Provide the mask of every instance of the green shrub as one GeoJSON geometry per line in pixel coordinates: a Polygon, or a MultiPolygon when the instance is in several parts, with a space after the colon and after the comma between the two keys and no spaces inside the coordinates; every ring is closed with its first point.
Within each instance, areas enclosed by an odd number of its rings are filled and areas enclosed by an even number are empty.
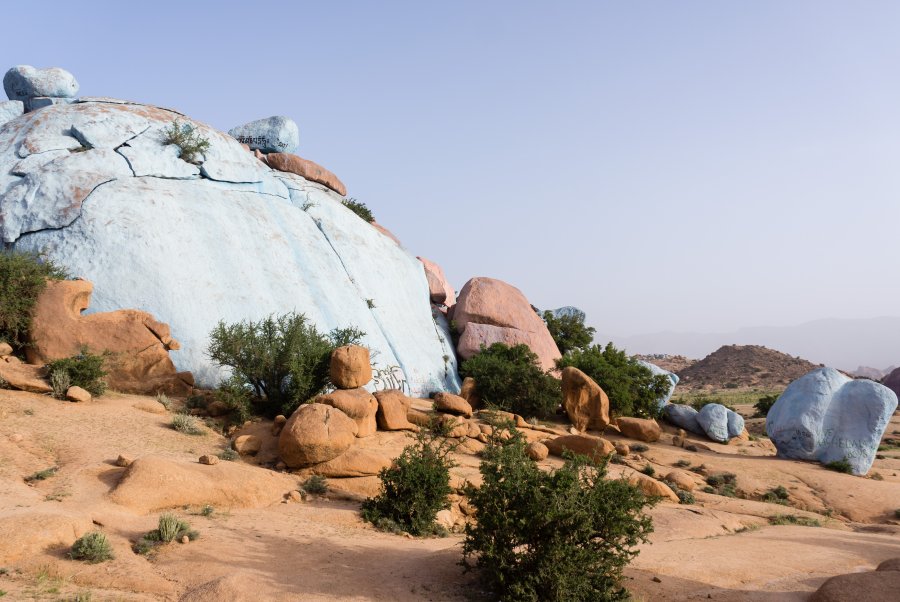
{"type": "Polygon", "coordinates": [[[50,382],[52,390],[52,396],[57,399],[64,399],[68,390],[71,385],[71,381],[67,371],[63,369],[57,369],[50,372],[50,382]]]}
{"type": "Polygon", "coordinates": [[[733,405],[722,399],[717,397],[704,395],[700,395],[690,400],[689,405],[698,412],[703,409],[706,405],[715,404],[723,405],[725,407],[734,411],[733,405]]]}
{"type": "Polygon", "coordinates": [[[777,515],[768,518],[768,520],[771,525],[794,525],[812,527],[820,527],[821,525],[819,520],[812,518],[802,517],[794,515],[777,515]]]}
{"type": "Polygon", "coordinates": [[[24,478],[25,482],[43,481],[53,476],[58,472],[59,468],[55,466],[49,468],[38,471],[24,478]]]}
{"type": "Polygon", "coordinates": [[[709,487],[704,489],[704,491],[728,497],[737,497],[736,482],[737,478],[734,473],[719,473],[708,476],[706,480],[709,487]]]}
{"type": "Polygon", "coordinates": [[[754,416],[758,418],[767,416],[768,412],[780,396],[781,395],[775,394],[761,396],[758,401],[754,405],[756,412],[754,416]]]}
{"type": "Polygon", "coordinates": [[[167,543],[180,539],[184,535],[189,535],[190,531],[190,526],[187,522],[180,519],[175,515],[170,513],[164,513],[159,518],[157,531],[158,531],[160,541],[167,543]]]}
{"type": "Polygon", "coordinates": [[[632,452],[641,453],[646,452],[650,449],[647,445],[640,443],[635,443],[630,445],[630,449],[632,452]]]}
{"type": "Polygon", "coordinates": [[[92,564],[106,561],[114,558],[111,546],[105,535],[97,530],[86,534],[75,541],[69,553],[69,557],[76,560],[82,560],[92,564]]]}
{"type": "Polygon", "coordinates": [[[216,400],[224,404],[229,410],[229,417],[230,421],[236,424],[242,424],[251,418],[254,412],[253,399],[253,394],[246,383],[241,380],[240,377],[233,376],[222,382],[214,393],[216,400]]]}
{"type": "Polygon", "coordinates": [[[582,350],[577,348],[557,361],[557,367],[562,368],[572,366],[579,369],[593,379],[608,395],[610,402],[610,410],[614,415],[659,418],[661,411],[657,401],[668,393],[672,383],[667,375],[655,375],[645,366],[615,348],[611,342],[603,347],[596,345],[582,350]]]}
{"type": "Polygon", "coordinates": [[[543,371],[539,365],[537,356],[526,345],[508,346],[502,343],[495,343],[464,362],[460,369],[461,376],[475,378],[482,402],[487,405],[528,417],[545,418],[553,414],[560,402],[561,394],[559,381],[543,371]]]}
{"type": "Polygon", "coordinates": [[[228,461],[234,461],[239,458],[239,454],[233,449],[229,447],[220,452],[218,456],[221,460],[228,461]]]}
{"type": "Polygon", "coordinates": [[[689,467],[692,463],[688,460],[684,459],[680,459],[674,463],[675,468],[676,467],[683,468],[689,467]]]}
{"type": "Polygon", "coordinates": [[[841,459],[826,463],[825,466],[827,469],[842,473],[851,474],[853,473],[852,466],[846,458],[841,459]]]}
{"type": "Polygon", "coordinates": [[[163,392],[159,392],[156,396],[157,402],[161,404],[166,410],[170,410],[172,402],[170,398],[163,392]]]}
{"type": "Polygon", "coordinates": [[[655,470],[653,466],[648,464],[640,471],[644,474],[648,476],[653,477],[655,474],[655,470]]]}
{"type": "Polygon", "coordinates": [[[6,341],[18,352],[27,342],[27,336],[31,323],[33,309],[48,280],[61,280],[67,277],[65,270],[39,253],[4,250],[0,249],[0,341],[6,341]]]}
{"type": "Polygon", "coordinates": [[[696,503],[695,496],[690,492],[676,487],[675,492],[679,499],[679,504],[692,504],[696,503]]]}
{"type": "Polygon", "coordinates": [[[562,315],[557,317],[550,311],[543,311],[543,318],[551,335],[556,343],[560,353],[564,355],[573,349],[586,349],[592,342],[596,329],[584,325],[584,315],[562,315]]]}
{"type": "Polygon", "coordinates": [[[172,425],[173,429],[181,433],[191,435],[199,435],[203,434],[203,430],[196,419],[192,416],[184,414],[176,414],[172,420],[172,425]]]}
{"type": "Polygon", "coordinates": [[[208,354],[214,362],[232,369],[234,378],[230,382],[228,395],[236,395],[241,385],[252,391],[253,401],[245,406],[247,410],[271,417],[281,414],[288,416],[300,405],[322,392],[329,383],[329,364],[332,351],[339,346],[359,343],[364,333],[354,328],[336,329],[327,335],[322,334],[301,314],[292,312],[282,315],[271,315],[258,321],[245,321],[229,325],[220,321],[211,333],[208,354]]]}
{"type": "Polygon", "coordinates": [[[342,200],[342,204],[356,214],[362,219],[368,223],[374,222],[374,218],[372,213],[365,203],[358,201],[354,198],[349,198],[342,200]]]}
{"type": "Polygon", "coordinates": [[[623,480],[605,480],[606,461],[595,462],[583,456],[568,456],[560,470],[543,472],[527,457],[525,440],[520,433],[512,430],[512,436],[502,445],[495,436],[484,452],[480,468],[484,483],[477,489],[470,486],[466,492],[478,523],[467,525],[463,551],[467,568],[477,568],[486,585],[499,600],[558,601],[626,600],[628,594],[620,585],[623,568],[637,555],[636,544],[645,541],[652,530],[652,521],[642,510],[656,502],[623,480]]]}
{"type": "Polygon", "coordinates": [[[787,505],[789,498],[789,492],[784,486],[780,485],[763,494],[763,501],[771,503],[775,503],[783,505],[787,505]]]}
{"type": "Polygon", "coordinates": [[[300,488],[308,494],[317,495],[322,495],[328,492],[327,480],[324,476],[318,475],[313,475],[304,481],[300,488]]]}
{"type": "Polygon", "coordinates": [[[51,376],[56,373],[65,373],[68,377],[70,386],[77,386],[83,388],[94,396],[102,396],[106,391],[107,385],[104,379],[107,373],[104,369],[104,363],[110,354],[97,355],[90,353],[87,348],[83,347],[78,355],[49,362],[46,366],[46,370],[51,376]]]}
{"type": "Polygon", "coordinates": [[[440,510],[450,507],[448,497],[452,491],[449,484],[449,470],[453,465],[449,455],[455,446],[444,440],[440,440],[424,430],[419,432],[414,443],[406,447],[391,467],[383,469],[380,473],[381,491],[376,497],[366,499],[362,505],[362,517],[377,526],[380,521],[389,520],[398,525],[404,531],[416,536],[436,533],[435,517],[440,510]]]}
{"type": "Polygon", "coordinates": [[[200,156],[208,150],[210,146],[210,141],[206,138],[201,136],[197,128],[190,124],[186,123],[183,124],[176,120],[163,132],[165,144],[173,144],[179,147],[180,151],[180,157],[185,161],[191,163],[196,163],[200,161],[200,156]]]}

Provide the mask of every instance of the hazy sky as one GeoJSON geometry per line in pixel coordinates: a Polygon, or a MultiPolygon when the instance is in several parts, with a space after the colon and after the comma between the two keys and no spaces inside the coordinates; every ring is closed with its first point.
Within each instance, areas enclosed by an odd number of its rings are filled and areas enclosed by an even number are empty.
{"type": "Polygon", "coordinates": [[[662,330],[720,331],[755,325],[789,325],[823,317],[860,318],[900,314],[900,2],[798,1],[522,2],[498,2],[17,2],[4,6],[0,54],[8,65],[63,66],[77,75],[83,95],[105,95],[170,106],[222,129],[277,113],[295,118],[302,134],[299,154],[331,169],[413,253],[439,262],[457,288],[472,276],[493,276],[517,285],[539,307],[578,305],[601,332],[629,335],[662,330]]]}

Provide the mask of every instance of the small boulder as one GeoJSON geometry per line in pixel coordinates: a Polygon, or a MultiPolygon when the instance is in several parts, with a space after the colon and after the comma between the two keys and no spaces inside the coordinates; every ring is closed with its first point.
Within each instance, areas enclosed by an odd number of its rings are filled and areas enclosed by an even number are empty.
{"type": "Polygon", "coordinates": [[[447,437],[452,438],[456,438],[467,437],[469,432],[469,423],[465,419],[454,415],[444,414],[440,416],[440,422],[448,432],[447,437]]]}
{"type": "Polygon", "coordinates": [[[40,97],[73,98],[79,90],[79,85],[72,73],[57,67],[40,69],[27,65],[18,65],[8,70],[3,79],[3,86],[8,98],[12,100],[24,101],[31,98],[40,97]]]}
{"type": "Polygon", "coordinates": [[[372,373],[369,350],[364,347],[356,345],[348,345],[336,348],[330,357],[330,376],[333,384],[339,389],[353,389],[364,386],[372,380],[372,373]]]}
{"type": "Polygon", "coordinates": [[[664,498],[677,503],[680,501],[677,495],[665,484],[651,477],[638,473],[633,473],[628,479],[628,483],[637,487],[647,496],[664,498]]]}
{"type": "Polygon", "coordinates": [[[218,417],[223,416],[229,413],[231,409],[228,405],[223,402],[219,400],[212,400],[206,407],[206,413],[211,417],[218,417]]]}
{"type": "Polygon", "coordinates": [[[464,416],[468,418],[473,416],[473,410],[471,406],[466,400],[459,396],[446,392],[440,392],[434,395],[434,406],[435,410],[464,416]]]}
{"type": "MultiPolygon", "coordinates": [[[[52,393],[52,389],[44,379],[43,367],[14,362],[0,361],[0,378],[8,383],[9,388],[36,393],[52,393]]],[[[7,360],[14,357],[10,355],[7,360]]]]}
{"type": "Polygon", "coordinates": [[[674,483],[680,489],[687,491],[693,491],[696,487],[696,483],[693,477],[687,472],[682,470],[674,469],[665,476],[665,480],[674,483]]]}
{"type": "Polygon", "coordinates": [[[473,408],[481,407],[480,396],[477,391],[476,382],[473,377],[465,377],[462,384],[459,396],[466,400],[473,408]]]}
{"type": "Polygon", "coordinates": [[[356,422],[357,426],[356,437],[367,437],[373,435],[377,429],[377,417],[378,403],[376,399],[369,391],[361,387],[353,389],[339,389],[325,395],[320,396],[316,399],[317,403],[328,405],[337,408],[356,422]]]}
{"type": "Polygon", "coordinates": [[[417,430],[418,428],[408,420],[408,414],[411,404],[411,400],[399,390],[392,389],[390,390],[377,391],[374,395],[378,404],[378,409],[376,415],[377,428],[387,431],[408,430],[417,430]]]}
{"type": "Polygon", "coordinates": [[[0,357],[10,356],[13,351],[12,347],[6,342],[0,341],[0,357]]]}
{"type": "Polygon", "coordinates": [[[702,407],[697,416],[697,421],[708,437],[714,441],[725,443],[729,440],[728,429],[728,409],[723,405],[716,403],[711,403],[702,407]]]}
{"type": "Polygon", "coordinates": [[[293,153],[299,145],[299,130],[296,123],[292,119],[282,116],[274,116],[263,119],[256,120],[229,130],[229,134],[243,144],[247,144],[250,149],[257,149],[266,153],[293,153]]]}
{"type": "Polygon", "coordinates": [[[89,402],[92,400],[92,396],[89,392],[82,388],[77,386],[70,386],[66,392],[66,400],[73,402],[89,402]]]}
{"type": "Polygon", "coordinates": [[[208,455],[203,455],[199,457],[198,462],[204,465],[214,465],[219,462],[219,458],[214,455],[210,455],[206,454],[208,455]]]}
{"type": "Polygon", "coordinates": [[[332,190],[342,196],[346,196],[347,190],[342,181],[333,173],[315,162],[305,159],[293,154],[281,152],[274,152],[265,156],[265,161],[271,168],[281,171],[295,174],[307,180],[318,183],[332,190]]]}
{"type": "Polygon", "coordinates": [[[429,260],[422,257],[416,257],[423,265],[427,281],[429,285],[430,300],[432,304],[443,305],[449,307],[455,304],[456,300],[455,292],[453,288],[449,283],[442,268],[437,264],[429,260]]]}
{"type": "Polygon", "coordinates": [[[584,431],[589,429],[602,431],[609,423],[609,398],[599,385],[583,372],[577,368],[569,366],[562,370],[562,383],[563,406],[573,425],[578,431],[584,431]]]}
{"type": "Polygon", "coordinates": [[[232,445],[233,449],[241,455],[256,455],[260,450],[262,446],[262,442],[260,438],[254,435],[241,435],[234,440],[232,445]]]}
{"type": "Polygon", "coordinates": [[[630,454],[630,447],[628,444],[621,442],[616,442],[614,445],[616,454],[626,456],[630,454]]]}
{"type": "Polygon", "coordinates": [[[130,466],[133,462],[133,458],[129,456],[125,455],[119,455],[115,463],[117,467],[126,467],[130,466]]]}
{"type": "Polygon", "coordinates": [[[527,445],[526,450],[527,455],[534,461],[543,461],[549,456],[549,449],[544,443],[538,442],[532,442],[527,445]]]}
{"type": "Polygon", "coordinates": [[[280,457],[287,466],[294,468],[303,467],[326,462],[342,454],[354,443],[358,429],[357,423],[340,410],[334,407],[319,403],[303,404],[294,412],[285,425],[280,435],[278,447],[280,457]]]}
{"type": "Polygon", "coordinates": [[[585,435],[565,435],[544,442],[550,454],[555,456],[562,457],[564,451],[570,451],[575,454],[583,455],[598,459],[604,456],[614,453],[615,449],[611,442],[602,438],[585,435]]]}
{"type": "Polygon", "coordinates": [[[283,415],[279,415],[274,418],[273,423],[271,429],[271,435],[275,437],[279,436],[283,428],[287,421],[287,418],[283,415]]]}
{"type": "Polygon", "coordinates": [[[658,441],[661,435],[661,430],[659,425],[655,420],[630,417],[622,417],[617,419],[617,425],[620,431],[625,436],[637,440],[647,442],[653,442],[658,441]]]}

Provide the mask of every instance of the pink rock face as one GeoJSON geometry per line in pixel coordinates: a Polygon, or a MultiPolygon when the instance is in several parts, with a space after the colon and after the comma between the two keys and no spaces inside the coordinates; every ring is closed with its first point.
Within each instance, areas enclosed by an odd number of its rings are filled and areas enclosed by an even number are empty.
{"type": "Polygon", "coordinates": [[[456,295],[454,289],[449,283],[441,267],[435,263],[423,257],[417,257],[423,264],[430,291],[430,299],[432,303],[449,307],[456,303],[456,295]]]}
{"type": "Polygon", "coordinates": [[[538,316],[520,290],[500,280],[479,277],[469,280],[460,292],[458,300],[453,310],[452,318],[462,333],[458,346],[458,354],[467,359],[479,351],[482,344],[487,347],[494,343],[499,342],[509,345],[526,344],[537,354],[543,370],[554,370],[556,360],[561,355],[543,320],[538,316]]]}

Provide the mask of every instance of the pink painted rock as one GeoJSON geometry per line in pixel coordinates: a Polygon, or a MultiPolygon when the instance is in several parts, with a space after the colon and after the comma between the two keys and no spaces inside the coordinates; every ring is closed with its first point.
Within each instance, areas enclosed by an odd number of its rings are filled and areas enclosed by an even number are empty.
{"type": "Polygon", "coordinates": [[[423,265],[429,286],[430,295],[430,299],[432,303],[449,307],[456,303],[456,296],[455,291],[448,281],[441,267],[437,264],[423,257],[416,257],[423,265]]]}
{"type": "Polygon", "coordinates": [[[268,153],[265,160],[269,166],[277,170],[296,174],[308,180],[324,185],[342,196],[346,195],[346,188],[336,175],[319,165],[313,162],[290,153],[268,153]]]}
{"type": "Polygon", "coordinates": [[[509,345],[526,344],[537,355],[543,370],[555,369],[555,362],[561,355],[542,318],[537,315],[524,295],[519,289],[499,280],[478,276],[468,281],[461,290],[453,311],[452,318],[462,333],[458,348],[459,354],[466,359],[479,351],[481,343],[486,346],[498,342],[509,345]]]}

